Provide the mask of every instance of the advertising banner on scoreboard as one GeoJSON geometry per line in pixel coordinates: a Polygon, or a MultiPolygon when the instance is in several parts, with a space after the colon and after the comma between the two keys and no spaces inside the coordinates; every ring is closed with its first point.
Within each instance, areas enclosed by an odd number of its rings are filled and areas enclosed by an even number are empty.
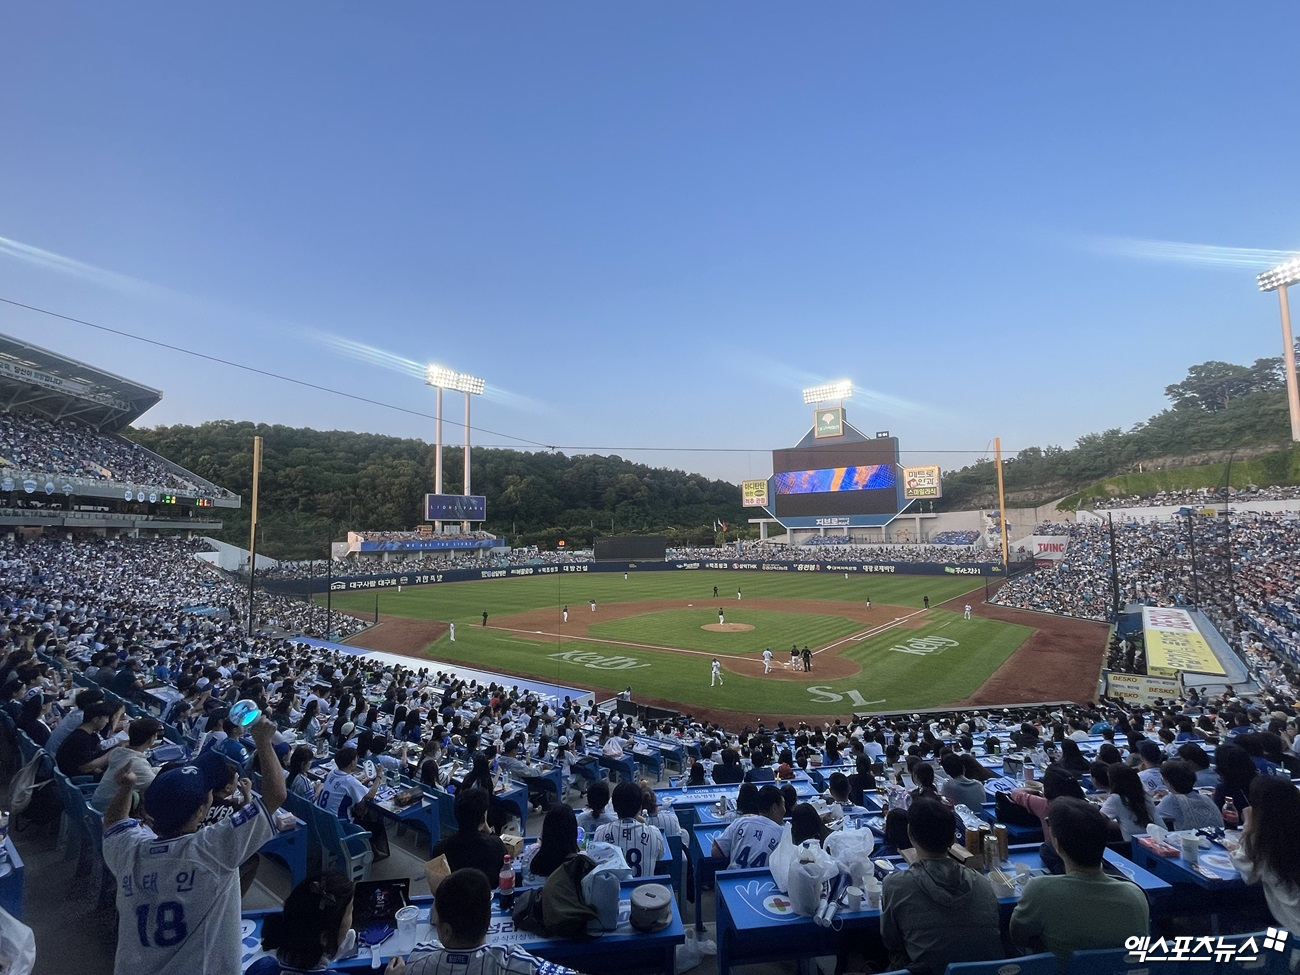
{"type": "Polygon", "coordinates": [[[753,479],[755,480],[743,480],[742,485],[742,507],[766,507],[768,503],[768,484],[766,480],[753,479]]]}
{"type": "Polygon", "coordinates": [[[425,494],[425,521],[456,521],[481,522],[486,520],[486,496],[473,496],[438,494],[425,494]]]}
{"type": "Polygon", "coordinates": [[[905,500],[930,499],[936,499],[941,497],[941,471],[937,465],[903,467],[903,496],[905,500]]]}
{"type": "Polygon", "coordinates": [[[844,433],[843,407],[828,407],[816,410],[814,414],[814,438],[841,437],[844,433]]]}
{"type": "Polygon", "coordinates": [[[1108,697],[1137,704],[1152,705],[1159,701],[1166,702],[1178,699],[1181,693],[1179,680],[1106,671],[1106,693],[1108,697]]]}
{"type": "Polygon", "coordinates": [[[1225,671],[1188,612],[1176,607],[1143,607],[1143,628],[1148,664],[1148,673],[1154,676],[1175,677],[1180,672],[1187,671],[1203,674],[1224,675],[1225,671]]]}

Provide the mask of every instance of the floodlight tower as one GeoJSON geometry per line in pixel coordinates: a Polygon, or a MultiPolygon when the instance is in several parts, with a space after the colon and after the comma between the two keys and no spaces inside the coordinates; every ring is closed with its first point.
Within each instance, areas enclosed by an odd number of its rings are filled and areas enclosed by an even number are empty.
{"type": "Polygon", "coordinates": [[[1290,319],[1288,296],[1288,287],[1300,282],[1300,256],[1258,275],[1257,280],[1261,292],[1277,291],[1279,296],[1283,343],[1284,365],[1292,438],[1292,442],[1300,442],[1300,390],[1298,392],[1294,344],[1290,319]]]}
{"type": "MultiPolygon", "coordinates": [[[[437,391],[435,430],[435,494],[442,494],[442,394],[444,389],[465,393],[465,435],[463,486],[462,494],[468,497],[471,492],[470,453],[471,447],[470,396],[483,394],[486,385],[483,379],[435,365],[429,365],[426,369],[426,384],[435,387],[437,391]]],[[[440,530],[442,522],[437,522],[435,528],[440,530]]]]}
{"type": "Polygon", "coordinates": [[[810,387],[803,389],[803,400],[806,405],[818,405],[831,401],[839,402],[852,396],[853,388],[850,380],[845,379],[829,383],[810,387]]]}

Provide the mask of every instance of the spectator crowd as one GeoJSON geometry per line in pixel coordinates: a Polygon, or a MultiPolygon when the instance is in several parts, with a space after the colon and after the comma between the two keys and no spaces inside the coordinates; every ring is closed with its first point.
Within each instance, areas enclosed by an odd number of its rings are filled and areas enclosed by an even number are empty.
{"type": "Polygon", "coordinates": [[[184,477],[179,469],[154,456],[139,446],[114,435],[101,433],[86,425],[70,419],[56,423],[34,414],[0,410],[0,467],[8,470],[11,476],[70,477],[135,484],[197,493],[204,496],[227,496],[228,492],[210,485],[202,486],[184,477]]]}

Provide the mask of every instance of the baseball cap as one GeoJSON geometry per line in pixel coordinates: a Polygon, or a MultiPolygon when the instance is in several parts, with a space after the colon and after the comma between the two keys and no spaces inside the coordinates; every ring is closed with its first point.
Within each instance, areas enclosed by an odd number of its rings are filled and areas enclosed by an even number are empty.
{"type": "Polygon", "coordinates": [[[177,832],[208,800],[212,791],[207,774],[197,763],[174,768],[159,774],[149,786],[143,797],[143,807],[158,833],[168,835],[177,832]]]}

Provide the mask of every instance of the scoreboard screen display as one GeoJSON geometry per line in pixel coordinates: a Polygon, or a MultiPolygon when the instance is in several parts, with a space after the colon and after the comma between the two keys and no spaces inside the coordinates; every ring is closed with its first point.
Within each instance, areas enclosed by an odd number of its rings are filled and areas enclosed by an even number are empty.
{"type": "Polygon", "coordinates": [[[873,441],[835,446],[795,448],[774,451],[774,496],[776,517],[794,517],[869,514],[893,514],[899,510],[898,491],[897,441],[891,437],[873,441]]]}
{"type": "Polygon", "coordinates": [[[425,521],[458,521],[481,522],[486,520],[486,496],[471,496],[436,494],[425,494],[425,521]]]}

